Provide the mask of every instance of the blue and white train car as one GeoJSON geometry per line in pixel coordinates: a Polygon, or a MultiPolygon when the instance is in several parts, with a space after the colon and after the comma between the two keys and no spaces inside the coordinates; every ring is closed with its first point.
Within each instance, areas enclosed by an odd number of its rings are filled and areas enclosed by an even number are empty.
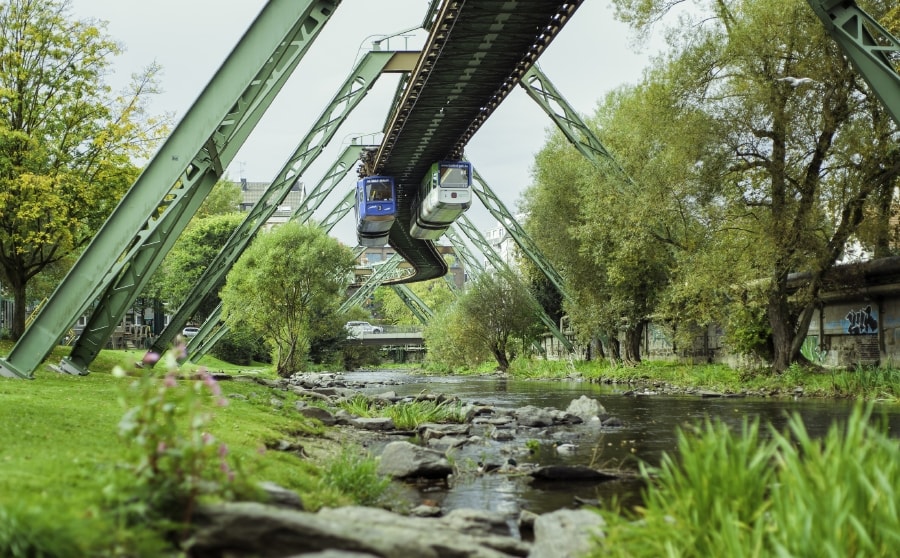
{"type": "Polygon", "coordinates": [[[415,208],[410,226],[410,232],[413,237],[421,239],[436,240],[440,238],[451,224],[465,211],[471,206],[472,196],[472,182],[473,172],[471,163],[464,161],[441,161],[433,164],[420,185],[415,208]]]}
{"type": "Polygon", "coordinates": [[[368,176],[358,180],[356,191],[357,238],[360,245],[373,247],[385,245],[388,241],[388,235],[396,217],[395,185],[392,177],[384,176],[368,176]]]}

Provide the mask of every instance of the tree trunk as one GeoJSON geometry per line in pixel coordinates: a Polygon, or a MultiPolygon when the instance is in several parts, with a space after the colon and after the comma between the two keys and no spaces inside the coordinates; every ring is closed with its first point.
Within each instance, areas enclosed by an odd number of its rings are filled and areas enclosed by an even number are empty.
{"type": "Polygon", "coordinates": [[[28,316],[27,307],[26,284],[21,281],[17,281],[15,277],[11,277],[11,290],[13,294],[14,307],[13,310],[13,322],[10,326],[10,333],[13,340],[18,341],[24,333],[26,321],[28,316]]]}
{"type": "Polygon", "coordinates": [[[795,332],[786,300],[786,295],[780,295],[776,293],[771,293],[767,307],[767,313],[772,334],[773,352],[773,359],[772,366],[774,372],[779,374],[785,371],[793,361],[795,356],[793,352],[795,332]]]}
{"type": "Polygon", "coordinates": [[[608,349],[608,357],[612,364],[616,365],[621,361],[621,357],[620,344],[618,338],[614,335],[610,335],[607,337],[608,349]]]}
{"type": "Polygon", "coordinates": [[[640,320],[634,327],[630,328],[625,331],[625,351],[624,362],[629,365],[638,365],[641,361],[641,356],[640,351],[642,336],[644,328],[644,322],[640,320]]]}
{"type": "Polygon", "coordinates": [[[500,344],[495,344],[492,348],[492,352],[498,364],[498,369],[503,372],[507,372],[509,365],[509,361],[504,348],[502,348],[500,344]]]}

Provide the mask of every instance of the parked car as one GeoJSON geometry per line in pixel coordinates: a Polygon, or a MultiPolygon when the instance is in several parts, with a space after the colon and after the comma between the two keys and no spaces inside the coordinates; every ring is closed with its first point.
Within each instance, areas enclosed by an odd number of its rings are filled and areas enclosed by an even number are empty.
{"type": "Polygon", "coordinates": [[[379,326],[374,326],[368,322],[362,321],[350,321],[345,324],[345,329],[347,330],[350,337],[356,337],[362,335],[383,333],[383,328],[379,326]]]}
{"type": "Polygon", "coordinates": [[[182,329],[182,334],[184,337],[191,338],[195,336],[199,333],[200,328],[195,326],[187,326],[182,329]]]}

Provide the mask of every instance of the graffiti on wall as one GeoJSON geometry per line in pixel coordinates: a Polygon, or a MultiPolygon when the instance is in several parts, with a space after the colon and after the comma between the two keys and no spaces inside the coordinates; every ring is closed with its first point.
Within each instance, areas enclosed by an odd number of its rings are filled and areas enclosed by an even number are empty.
{"type": "Polygon", "coordinates": [[[864,309],[850,310],[845,318],[849,323],[847,329],[847,333],[854,335],[859,335],[876,333],[878,328],[878,321],[873,313],[870,305],[867,305],[864,309]]]}

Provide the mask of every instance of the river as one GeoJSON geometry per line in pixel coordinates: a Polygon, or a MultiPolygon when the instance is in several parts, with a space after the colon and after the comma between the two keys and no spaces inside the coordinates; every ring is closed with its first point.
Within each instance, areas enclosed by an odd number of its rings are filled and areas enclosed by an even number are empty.
{"type": "MultiPolygon", "coordinates": [[[[853,405],[852,401],[808,398],[705,398],[696,396],[646,395],[625,395],[632,388],[577,381],[516,380],[498,376],[421,376],[402,371],[350,371],[343,376],[348,383],[367,385],[361,391],[370,395],[392,390],[401,396],[432,392],[458,396],[462,401],[509,409],[530,405],[565,410],[571,401],[584,395],[598,400],[610,415],[620,418],[623,426],[610,429],[588,424],[545,428],[518,428],[516,440],[501,442],[491,440],[484,428],[473,433],[483,435],[483,442],[466,445],[449,453],[461,472],[448,483],[429,484],[406,488],[419,494],[410,497],[433,500],[446,511],[457,508],[472,508],[500,512],[513,520],[524,508],[539,514],[567,507],[576,507],[576,499],[595,501],[603,507],[616,499],[627,505],[639,504],[641,484],[634,481],[615,481],[599,483],[535,483],[525,475],[479,474],[476,469],[478,462],[502,464],[512,457],[517,463],[590,465],[605,469],[637,471],[639,460],[656,466],[664,452],[677,454],[676,427],[702,422],[706,417],[718,419],[739,430],[744,420],[756,418],[780,431],[786,430],[790,414],[799,414],[811,436],[823,436],[833,422],[848,415],[853,405]],[[560,456],[553,446],[553,442],[570,442],[576,445],[575,453],[560,456]]],[[[884,404],[877,407],[887,415],[891,433],[900,433],[900,406],[884,404]]]]}

